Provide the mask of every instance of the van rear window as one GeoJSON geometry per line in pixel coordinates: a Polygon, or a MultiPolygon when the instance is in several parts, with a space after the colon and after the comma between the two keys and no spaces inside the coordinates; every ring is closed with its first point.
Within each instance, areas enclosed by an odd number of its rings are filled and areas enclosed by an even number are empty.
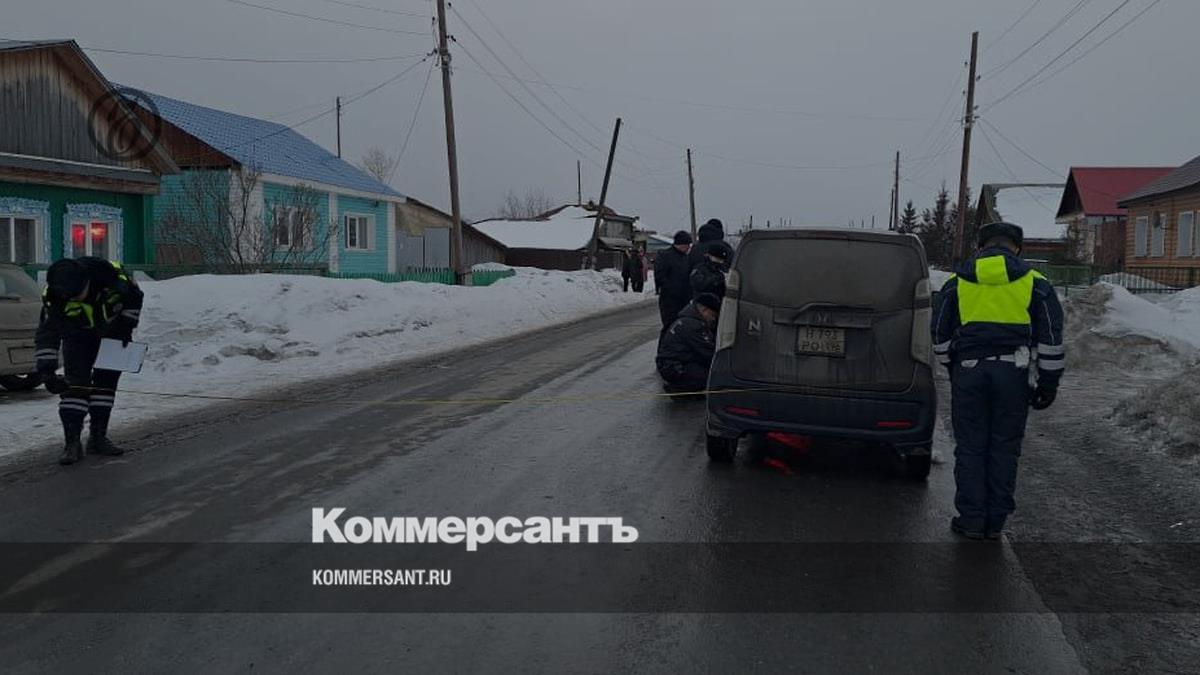
{"type": "Polygon", "coordinates": [[[810,239],[763,239],[747,242],[738,252],[736,266],[741,277],[741,298],[746,301],[776,307],[798,308],[811,303],[827,303],[845,306],[860,306],[883,310],[893,310],[912,307],[914,287],[925,274],[920,254],[909,246],[870,241],[814,238],[810,239]]]}
{"type": "Polygon", "coordinates": [[[26,300],[38,300],[40,295],[38,285],[21,269],[5,267],[0,269],[0,296],[15,297],[26,300]]]}

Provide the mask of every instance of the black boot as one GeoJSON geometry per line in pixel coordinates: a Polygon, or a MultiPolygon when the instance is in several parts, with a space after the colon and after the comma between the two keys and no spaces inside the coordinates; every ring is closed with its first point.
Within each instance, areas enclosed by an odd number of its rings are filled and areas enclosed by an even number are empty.
{"type": "Polygon", "coordinates": [[[112,443],[107,436],[106,427],[93,423],[91,427],[87,447],[87,453],[106,456],[119,456],[124,454],[125,450],[112,443]]]}
{"type": "Polygon", "coordinates": [[[59,463],[64,466],[73,464],[79,461],[83,458],[84,452],[80,439],[82,431],[82,424],[76,425],[64,425],[65,439],[65,445],[59,459],[59,463]]]}

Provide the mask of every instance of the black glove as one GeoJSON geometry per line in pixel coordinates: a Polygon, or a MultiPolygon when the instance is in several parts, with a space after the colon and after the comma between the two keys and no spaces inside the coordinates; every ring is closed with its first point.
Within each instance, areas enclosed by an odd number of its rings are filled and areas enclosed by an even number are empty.
{"type": "Polygon", "coordinates": [[[44,380],[44,385],[47,391],[55,395],[59,395],[65,392],[69,387],[67,381],[62,377],[56,374],[52,374],[44,380]]]}
{"type": "Polygon", "coordinates": [[[1056,389],[1044,387],[1038,387],[1033,393],[1030,404],[1034,410],[1044,410],[1050,407],[1056,399],[1056,389]]]}

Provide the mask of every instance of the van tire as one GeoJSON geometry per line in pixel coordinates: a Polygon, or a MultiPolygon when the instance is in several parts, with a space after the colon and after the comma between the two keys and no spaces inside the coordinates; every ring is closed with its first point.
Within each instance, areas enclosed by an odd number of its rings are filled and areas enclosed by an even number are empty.
{"type": "Polygon", "coordinates": [[[23,375],[14,375],[0,376],[0,386],[9,391],[18,392],[31,391],[41,384],[43,378],[38,374],[27,374],[23,375]]]}
{"type": "Polygon", "coordinates": [[[908,479],[915,481],[926,481],[930,473],[932,457],[930,453],[923,453],[921,454],[907,454],[902,457],[903,469],[903,475],[908,479]]]}
{"type": "Polygon", "coordinates": [[[725,464],[732,463],[736,454],[738,439],[715,436],[710,434],[706,438],[706,445],[707,453],[711,462],[725,464]]]}

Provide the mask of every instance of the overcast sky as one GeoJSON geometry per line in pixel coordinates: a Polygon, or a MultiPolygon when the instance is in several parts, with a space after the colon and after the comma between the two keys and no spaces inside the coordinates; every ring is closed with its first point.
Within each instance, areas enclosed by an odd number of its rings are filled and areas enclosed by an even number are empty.
{"type": "MultiPolygon", "coordinates": [[[[1200,91],[1195,87],[1200,1],[1162,0],[1139,20],[1053,79],[990,108],[989,104],[1032,76],[1126,0],[618,0],[456,0],[448,25],[458,44],[452,47],[464,213],[472,219],[490,216],[508,191],[539,187],[558,202],[575,200],[575,159],[582,159],[585,197],[598,197],[613,118],[625,118],[609,202],[659,231],[674,231],[688,222],[684,146],[694,148],[698,219],[719,217],[731,231],[753,213],[756,224],[788,217],[796,224],[844,224],[851,219],[886,223],[893,151],[902,150],[902,199],[929,204],[938,185],[957,186],[965,69],[972,29],[982,32],[978,103],[987,122],[975,136],[972,182],[1011,181],[1004,163],[1023,181],[1051,181],[1056,178],[1006,140],[1063,174],[1070,165],[1178,165],[1200,153],[1200,91]],[[467,55],[477,58],[530,112],[523,111],[467,55]],[[489,54],[489,46],[540,100],[536,100],[489,54]],[[1016,61],[1012,61],[1082,3],[1074,15],[1016,61]]],[[[256,4],[367,27],[348,26],[272,12],[225,0],[2,0],[0,38],[75,38],[86,48],[261,59],[361,59],[419,54],[433,47],[430,0],[246,0],[256,4]]],[[[328,64],[226,63],[88,52],[111,81],[234,112],[297,124],[343,97],[369,90],[420,59],[328,64]]],[[[431,63],[427,60],[393,83],[347,107],[343,120],[343,156],[356,160],[373,144],[395,154],[401,148],[431,63]]],[[[394,186],[402,192],[443,207],[449,206],[440,79],[434,72],[394,186]]],[[[1048,70],[1052,74],[1155,1],[1129,0],[1122,10],[1048,70]]],[[[334,117],[329,115],[300,126],[299,131],[331,150],[335,147],[334,117]]]]}

